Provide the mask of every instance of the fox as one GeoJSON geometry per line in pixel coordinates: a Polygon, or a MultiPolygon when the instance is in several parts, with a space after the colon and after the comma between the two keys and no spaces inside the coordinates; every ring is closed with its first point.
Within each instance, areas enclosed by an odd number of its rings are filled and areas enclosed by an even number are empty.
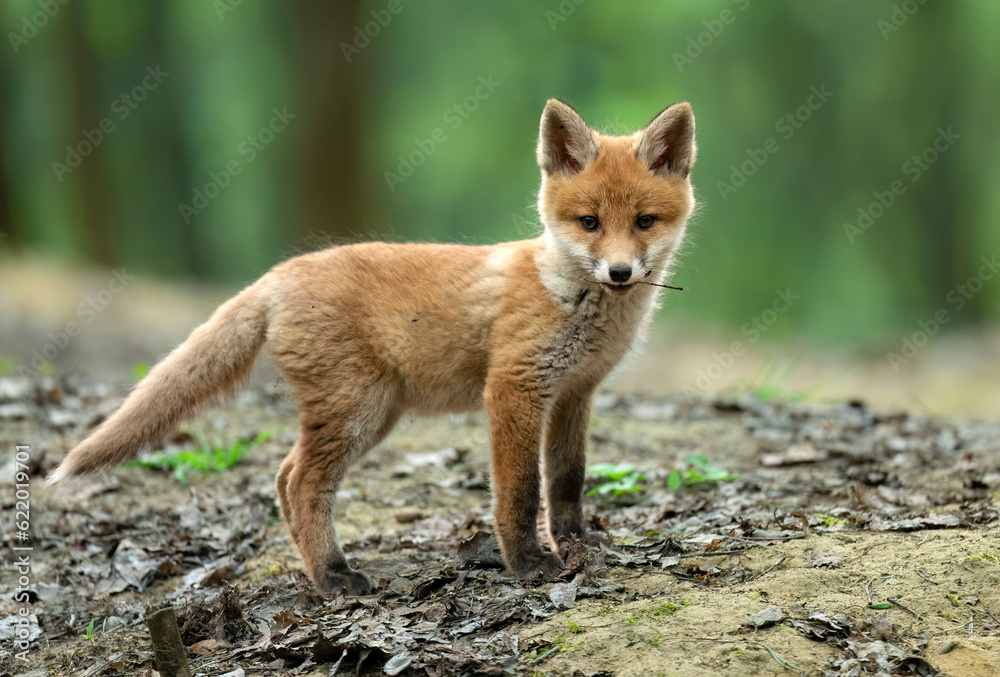
{"type": "Polygon", "coordinates": [[[278,469],[276,496],[307,576],[323,593],[359,596],[373,593],[371,579],[349,563],[339,543],[333,518],[336,492],[349,467],[390,433],[403,414],[428,415],[485,410],[490,431],[494,530],[507,573],[522,580],[553,580],[565,569],[559,548],[573,539],[588,539],[583,512],[586,443],[593,397],[598,386],[646,332],[680,248],[696,202],[690,177],[696,154],[694,115],[688,102],[676,103],[659,112],[645,128],[623,137],[596,132],[567,102],[553,98],[544,105],[536,151],[541,177],[537,206],[542,233],[536,238],[490,245],[362,242],[306,253],[280,263],[217,309],[206,322],[148,372],[116,410],[67,454],[48,480],[50,485],[123,462],[161,441],[183,421],[244,383],[265,344],[291,387],[299,415],[297,439],[278,469]],[[540,538],[537,520],[544,506],[546,533],[540,538]]]}

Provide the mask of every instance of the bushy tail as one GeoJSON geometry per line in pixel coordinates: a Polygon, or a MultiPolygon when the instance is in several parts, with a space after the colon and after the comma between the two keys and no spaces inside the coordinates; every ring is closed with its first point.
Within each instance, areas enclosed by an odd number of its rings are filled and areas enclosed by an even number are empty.
{"type": "Polygon", "coordinates": [[[132,459],[144,448],[160,442],[180,422],[213,398],[230,392],[236,384],[248,376],[256,356],[265,340],[268,320],[267,292],[259,281],[218,308],[209,320],[194,330],[190,337],[153,368],[136,386],[120,408],[71,451],[47,481],[51,484],[132,459]]]}

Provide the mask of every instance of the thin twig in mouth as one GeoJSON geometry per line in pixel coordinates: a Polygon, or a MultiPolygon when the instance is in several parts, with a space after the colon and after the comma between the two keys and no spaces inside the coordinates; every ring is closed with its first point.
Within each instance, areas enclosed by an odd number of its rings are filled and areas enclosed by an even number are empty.
{"type": "Polygon", "coordinates": [[[683,287],[679,287],[661,284],[644,281],[638,280],[635,282],[638,283],[645,284],[674,290],[683,291],[683,287]]]}

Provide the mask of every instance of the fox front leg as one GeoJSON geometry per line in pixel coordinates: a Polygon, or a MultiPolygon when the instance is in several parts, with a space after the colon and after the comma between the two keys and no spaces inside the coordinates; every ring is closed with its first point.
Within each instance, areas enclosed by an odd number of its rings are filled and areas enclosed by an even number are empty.
{"type": "Polygon", "coordinates": [[[586,442],[590,416],[593,388],[569,388],[557,401],[551,412],[545,434],[543,463],[547,522],[551,541],[556,544],[573,536],[584,538],[586,534],[583,520],[582,499],[586,462],[586,442]]]}
{"type": "Polygon", "coordinates": [[[549,580],[563,571],[563,562],[557,554],[543,551],[539,542],[536,523],[540,499],[540,443],[544,410],[540,389],[518,380],[501,376],[488,379],[485,397],[493,438],[493,472],[494,514],[498,540],[504,561],[510,573],[521,578],[549,580]]]}

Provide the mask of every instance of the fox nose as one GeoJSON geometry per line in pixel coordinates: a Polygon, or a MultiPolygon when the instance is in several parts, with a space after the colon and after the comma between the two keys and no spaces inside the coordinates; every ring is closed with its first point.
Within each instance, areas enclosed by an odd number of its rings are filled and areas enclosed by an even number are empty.
{"type": "Polygon", "coordinates": [[[619,283],[625,283],[631,276],[632,271],[628,264],[614,264],[609,269],[609,274],[612,281],[619,283]]]}

